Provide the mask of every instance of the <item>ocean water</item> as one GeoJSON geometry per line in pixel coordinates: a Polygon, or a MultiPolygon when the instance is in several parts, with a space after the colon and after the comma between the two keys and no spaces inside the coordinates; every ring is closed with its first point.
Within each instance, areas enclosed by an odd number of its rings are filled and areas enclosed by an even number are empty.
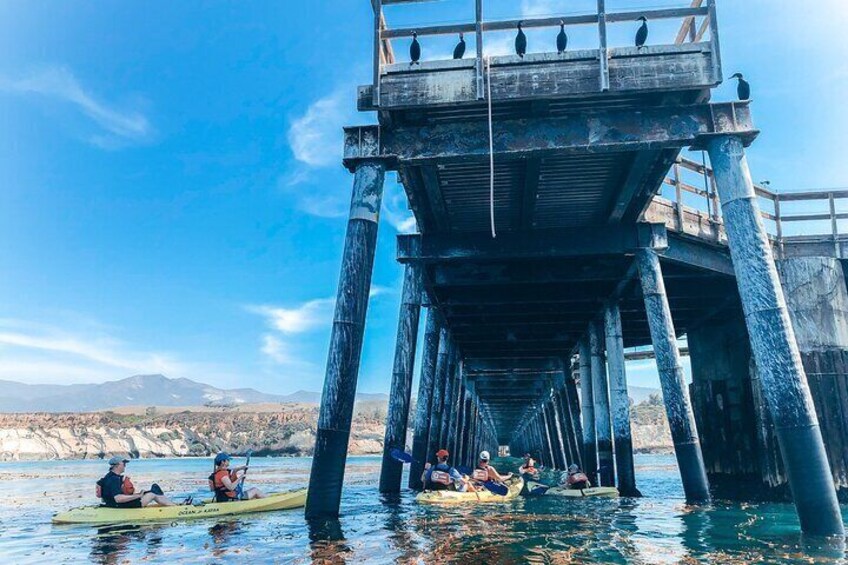
{"type": "MultiPolygon", "coordinates": [[[[348,462],[341,520],[308,526],[301,509],[255,515],[133,527],[52,526],[49,521],[54,511],[95,503],[94,482],[107,470],[103,461],[0,463],[0,554],[8,563],[236,563],[545,563],[842,563],[845,556],[844,540],[803,539],[791,504],[753,504],[718,502],[705,508],[686,507],[673,456],[636,455],[637,483],[645,497],[640,499],[566,499],[551,497],[521,499],[501,504],[446,508],[418,505],[409,491],[390,501],[378,494],[379,457],[351,457],[348,462]]],[[[176,498],[191,494],[207,495],[206,478],[212,467],[208,459],[132,460],[127,473],[140,488],[156,482],[176,498]]],[[[311,462],[308,458],[253,458],[247,483],[271,492],[306,486],[311,462]]],[[[499,470],[506,471],[519,460],[498,460],[499,470]]]]}

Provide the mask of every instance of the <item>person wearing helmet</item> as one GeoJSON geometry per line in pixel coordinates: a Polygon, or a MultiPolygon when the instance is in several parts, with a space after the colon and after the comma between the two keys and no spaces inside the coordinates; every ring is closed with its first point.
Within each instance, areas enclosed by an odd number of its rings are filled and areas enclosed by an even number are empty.
{"type": "Polygon", "coordinates": [[[155,482],[149,490],[137,492],[129,477],[123,474],[129,460],[116,455],[108,461],[110,471],[96,483],[96,489],[97,497],[101,498],[105,506],[113,508],[143,508],[155,503],[161,506],[174,506],[174,502],[164,496],[162,489],[155,482]]]}
{"type": "Polygon", "coordinates": [[[226,502],[238,500],[245,500],[265,498],[267,495],[257,488],[254,487],[240,492],[240,483],[248,467],[244,466],[230,467],[231,458],[229,454],[223,452],[216,455],[214,462],[214,472],[208,477],[210,489],[215,492],[215,502],[226,502]]]}
{"type": "Polygon", "coordinates": [[[472,474],[472,479],[479,483],[484,483],[490,481],[501,483],[512,477],[512,473],[510,473],[505,476],[500,475],[494,467],[489,463],[491,458],[489,452],[484,450],[480,454],[478,464],[472,474]]]}
{"type": "Polygon", "coordinates": [[[576,490],[582,490],[591,487],[591,483],[587,475],[582,472],[576,464],[571,464],[568,469],[568,474],[565,483],[565,488],[576,490]]]}
{"type": "Polygon", "coordinates": [[[524,456],[524,463],[519,469],[519,473],[525,481],[532,480],[539,480],[539,472],[535,466],[535,461],[528,452],[524,456]]]}
{"type": "Polygon", "coordinates": [[[449,452],[445,449],[441,449],[436,453],[437,463],[433,466],[429,462],[425,464],[425,469],[421,477],[425,490],[455,490],[461,492],[470,492],[476,490],[469,480],[461,474],[452,466],[448,464],[449,452]]]}

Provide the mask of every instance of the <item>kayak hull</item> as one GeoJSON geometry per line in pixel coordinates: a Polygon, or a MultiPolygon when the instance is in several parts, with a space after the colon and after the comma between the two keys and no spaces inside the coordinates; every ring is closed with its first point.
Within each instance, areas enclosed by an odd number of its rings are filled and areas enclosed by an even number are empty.
{"type": "Polygon", "coordinates": [[[508,489],[507,495],[497,495],[487,490],[483,490],[476,492],[461,492],[445,490],[441,491],[424,491],[416,496],[416,501],[421,504],[463,504],[494,503],[508,501],[518,497],[524,485],[524,481],[519,477],[514,477],[504,482],[508,489]]]}
{"type": "Polygon", "coordinates": [[[53,524],[77,524],[104,525],[128,523],[136,524],[150,522],[172,521],[237,515],[249,513],[282,510],[303,507],[306,501],[307,488],[290,492],[273,494],[261,499],[218,503],[210,502],[195,506],[185,505],[167,507],[154,505],[145,508],[127,509],[102,507],[82,507],[59,513],[52,518],[53,524]]]}
{"type": "Polygon", "coordinates": [[[617,488],[613,487],[593,487],[581,490],[573,489],[567,489],[560,487],[554,487],[547,490],[546,496],[556,496],[574,498],[599,497],[604,498],[615,498],[619,496],[619,492],[617,488]]]}

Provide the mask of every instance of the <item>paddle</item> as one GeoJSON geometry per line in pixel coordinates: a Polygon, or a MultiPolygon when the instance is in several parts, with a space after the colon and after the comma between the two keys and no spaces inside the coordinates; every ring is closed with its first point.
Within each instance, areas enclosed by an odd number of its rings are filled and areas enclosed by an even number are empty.
{"type": "Polygon", "coordinates": [[[252,449],[247,452],[247,455],[244,473],[242,475],[236,488],[236,492],[239,500],[243,500],[244,498],[243,484],[247,473],[252,453],[252,449]]]}
{"type": "Polygon", "coordinates": [[[393,448],[389,453],[391,457],[398,461],[402,463],[411,463],[415,461],[415,460],[412,456],[397,448],[393,448]]]}

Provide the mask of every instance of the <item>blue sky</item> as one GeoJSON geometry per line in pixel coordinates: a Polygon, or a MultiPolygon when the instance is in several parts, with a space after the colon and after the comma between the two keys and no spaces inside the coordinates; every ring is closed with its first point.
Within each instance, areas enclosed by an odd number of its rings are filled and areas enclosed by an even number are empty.
{"type": "MultiPolygon", "coordinates": [[[[355,87],[370,80],[370,6],[366,0],[328,0],[303,4],[295,11],[288,2],[214,3],[45,3],[6,0],[0,4],[0,283],[0,378],[34,382],[92,382],[156,371],[227,387],[246,386],[282,393],[321,387],[352,177],[339,164],[341,126],[372,121],[374,116],[355,113],[355,87]]],[[[817,0],[815,10],[798,1],[722,0],[719,9],[726,76],[739,69],[753,82],[755,121],[764,132],[749,153],[754,178],[769,178],[776,189],[848,186],[848,165],[841,142],[848,120],[843,94],[848,90],[848,9],[836,0],[817,0]]],[[[390,176],[381,227],[359,390],[388,391],[401,275],[394,258],[394,235],[411,227],[403,193],[390,176]]],[[[461,20],[472,0],[449,0],[388,12],[390,24],[461,20]]],[[[584,11],[585,1],[528,0],[491,2],[490,17],[584,11]]],[[[650,362],[630,366],[633,384],[656,383],[650,362]]],[[[686,2],[607,0],[611,8],[679,5],[686,2]]],[[[453,47],[449,41],[425,43],[425,57],[439,58],[453,47]]],[[[635,29],[629,22],[612,31],[613,43],[626,44],[635,29]]],[[[530,34],[530,50],[546,50],[547,34],[530,34]]],[[[509,47],[510,35],[490,41],[494,52],[509,47]]],[[[731,99],[735,86],[724,84],[714,99],[731,99]]],[[[592,40],[574,31],[573,45],[592,40]]],[[[395,49],[403,58],[408,43],[398,41],[395,49]]],[[[658,24],[651,28],[657,39],[667,30],[658,24]]]]}

